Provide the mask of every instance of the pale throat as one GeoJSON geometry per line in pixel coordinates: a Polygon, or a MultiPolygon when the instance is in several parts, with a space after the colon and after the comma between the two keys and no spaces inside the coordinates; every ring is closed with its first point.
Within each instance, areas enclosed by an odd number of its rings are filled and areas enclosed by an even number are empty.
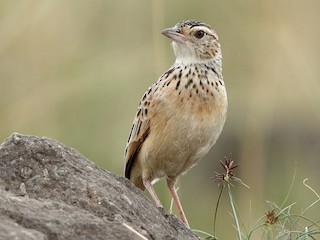
{"type": "Polygon", "coordinates": [[[221,64],[221,53],[216,56],[212,58],[208,58],[202,59],[197,56],[194,50],[190,47],[185,45],[181,45],[174,42],[173,41],[172,46],[176,57],[175,64],[176,65],[181,65],[200,64],[221,64]]]}
{"type": "Polygon", "coordinates": [[[218,56],[214,58],[202,59],[200,59],[196,57],[191,55],[187,56],[183,55],[182,56],[176,55],[176,59],[174,65],[177,66],[191,66],[189,65],[198,66],[207,66],[215,69],[215,71],[218,75],[222,76],[222,61],[221,57],[218,56]]]}

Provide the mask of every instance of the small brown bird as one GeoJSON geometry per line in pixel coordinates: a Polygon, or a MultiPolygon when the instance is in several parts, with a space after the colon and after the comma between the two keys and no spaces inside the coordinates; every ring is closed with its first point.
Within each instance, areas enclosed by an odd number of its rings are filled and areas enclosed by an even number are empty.
{"type": "Polygon", "coordinates": [[[163,30],[162,34],[173,40],[172,44],[176,58],[175,63],[146,91],[141,100],[130,132],[125,152],[125,177],[131,180],[135,185],[143,190],[147,189],[158,207],[163,207],[152,185],[155,181],[162,177],[166,177],[168,187],[176,205],[180,216],[183,222],[188,225],[185,215],[178,196],[175,190],[174,185],[180,175],[186,172],[202,158],[216,142],[223,128],[227,113],[227,96],[222,74],[222,56],[217,34],[208,24],[193,20],[188,20],[177,23],[174,27],[163,30]]]}

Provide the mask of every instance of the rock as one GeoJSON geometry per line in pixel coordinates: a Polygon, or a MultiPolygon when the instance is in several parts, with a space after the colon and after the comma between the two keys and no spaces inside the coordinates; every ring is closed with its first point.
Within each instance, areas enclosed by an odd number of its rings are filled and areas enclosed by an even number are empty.
{"type": "Polygon", "coordinates": [[[0,239],[106,239],[110,240],[117,239],[181,239],[185,240],[192,239],[198,239],[196,235],[174,216],[156,208],[145,196],[142,191],[135,187],[126,179],[99,168],[76,151],[54,140],[48,138],[23,135],[14,133],[0,146],[0,239]]]}

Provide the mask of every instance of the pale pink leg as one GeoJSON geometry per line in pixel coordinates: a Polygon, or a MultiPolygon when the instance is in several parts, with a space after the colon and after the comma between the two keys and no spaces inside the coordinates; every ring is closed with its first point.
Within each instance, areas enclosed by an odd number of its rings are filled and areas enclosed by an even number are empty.
{"type": "Polygon", "coordinates": [[[183,210],[182,206],[180,202],[179,196],[178,196],[174,187],[174,185],[175,181],[171,181],[173,180],[167,178],[167,185],[174,200],[175,204],[177,207],[181,220],[189,227],[189,225],[186,217],[183,210]]]}
{"type": "Polygon", "coordinates": [[[163,207],[153,187],[150,180],[146,179],[143,179],[143,183],[146,188],[150,194],[156,204],[157,207],[163,208],[163,207]]]}

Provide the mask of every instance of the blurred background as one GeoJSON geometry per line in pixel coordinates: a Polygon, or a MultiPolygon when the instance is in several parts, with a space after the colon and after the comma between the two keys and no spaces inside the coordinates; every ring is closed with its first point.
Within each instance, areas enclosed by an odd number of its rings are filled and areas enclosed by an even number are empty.
{"type": "MultiPolygon", "coordinates": [[[[197,19],[210,24],[218,32],[223,52],[223,72],[228,93],[229,107],[227,122],[219,140],[206,157],[185,176],[181,177],[178,184],[181,200],[192,228],[212,232],[213,215],[219,189],[212,179],[214,172],[223,172],[219,161],[232,152],[234,161],[241,166],[235,172],[251,189],[247,189],[237,183],[233,189],[241,217],[246,227],[251,226],[269,209],[266,200],[281,204],[288,193],[296,167],[297,173],[287,204],[296,202],[293,211],[299,213],[316,199],[315,195],[302,184],[303,179],[309,178],[309,184],[320,193],[320,160],[320,43],[320,1],[277,0],[251,1],[247,0],[227,1],[195,1],[189,0],[169,1],[143,0],[137,1],[125,0],[61,1],[20,1],[0,1],[0,137],[1,143],[13,132],[50,137],[76,149],[99,166],[117,174],[122,174],[124,149],[135,112],[141,97],[146,90],[175,61],[169,40],[160,33],[162,29],[172,26],[184,19],[197,19]]],[[[236,239],[227,195],[223,195],[218,214],[218,236],[222,239],[236,239]]],[[[164,180],[155,185],[165,208],[169,208],[171,199],[164,180]]],[[[309,216],[315,220],[320,220],[320,211],[311,211],[309,216]]]]}

